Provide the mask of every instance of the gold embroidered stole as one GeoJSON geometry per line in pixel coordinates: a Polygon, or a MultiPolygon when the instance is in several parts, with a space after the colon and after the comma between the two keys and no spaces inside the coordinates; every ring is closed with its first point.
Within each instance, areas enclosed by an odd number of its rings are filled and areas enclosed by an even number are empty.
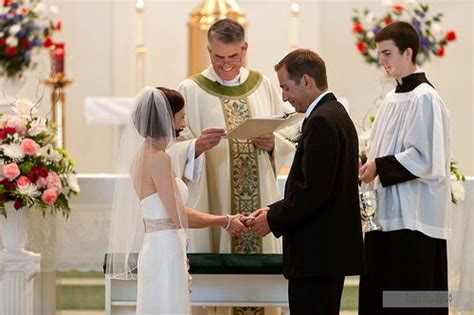
{"type": "MultiPolygon", "coordinates": [[[[248,215],[261,207],[261,201],[259,179],[257,149],[250,140],[240,139],[229,139],[230,175],[231,173],[231,214],[239,214],[248,215]]],[[[243,83],[237,86],[225,86],[213,81],[212,81],[200,74],[193,76],[192,79],[202,88],[210,94],[219,97],[222,106],[227,128],[229,130],[233,128],[251,116],[248,101],[248,96],[254,92],[261,83],[262,77],[260,73],[251,70],[248,79],[243,83]]],[[[251,232],[238,237],[232,237],[231,252],[245,254],[262,253],[262,239],[251,232]]]]}

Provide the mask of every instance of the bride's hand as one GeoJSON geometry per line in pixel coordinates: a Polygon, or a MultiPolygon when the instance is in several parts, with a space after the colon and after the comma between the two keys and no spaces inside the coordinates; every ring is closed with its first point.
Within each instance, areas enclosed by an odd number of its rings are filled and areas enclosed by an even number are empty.
{"type": "Polygon", "coordinates": [[[230,234],[236,236],[238,236],[247,232],[248,232],[248,228],[243,224],[242,219],[244,216],[240,214],[229,216],[228,217],[229,221],[228,226],[224,229],[230,234]]]}

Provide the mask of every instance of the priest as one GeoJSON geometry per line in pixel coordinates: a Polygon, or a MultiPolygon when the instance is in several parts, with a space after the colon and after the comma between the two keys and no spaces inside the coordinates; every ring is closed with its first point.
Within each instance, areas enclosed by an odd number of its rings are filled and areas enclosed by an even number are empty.
{"type": "MultiPolygon", "coordinates": [[[[204,159],[202,170],[193,170],[201,174],[193,180],[188,180],[190,190],[190,205],[202,209],[207,209],[211,213],[230,214],[249,214],[255,209],[279,199],[277,175],[294,149],[293,143],[283,136],[277,133],[266,134],[252,139],[224,139],[225,132],[236,126],[249,117],[262,117],[279,115],[292,111],[291,107],[283,102],[267,77],[258,72],[242,67],[243,62],[248,45],[246,41],[243,26],[231,19],[222,19],[213,24],[208,31],[208,48],[211,65],[201,73],[184,80],[178,87],[187,102],[187,128],[181,132],[179,141],[175,146],[174,151],[180,151],[181,163],[179,170],[193,164],[193,159],[204,159]],[[194,150],[194,156],[188,153],[194,150]],[[189,151],[190,146],[195,148],[189,151]]],[[[272,236],[262,239],[251,233],[230,239],[226,233],[217,230],[212,232],[211,243],[203,244],[206,236],[201,234],[198,242],[193,239],[194,251],[207,250],[224,253],[270,253],[282,251],[279,244],[272,236]]]]}
{"type": "Polygon", "coordinates": [[[378,32],[375,39],[379,56],[379,63],[390,77],[396,78],[397,87],[387,94],[376,116],[369,143],[367,163],[360,168],[360,180],[368,184],[368,189],[376,189],[378,195],[376,216],[383,231],[366,232],[364,243],[366,255],[367,273],[360,279],[359,310],[360,315],[383,314],[448,314],[448,307],[434,308],[429,306],[436,306],[436,296],[426,297],[404,295],[406,300],[392,300],[396,297],[384,296],[392,291],[445,291],[447,300],[448,281],[447,276],[447,249],[446,240],[450,234],[450,120],[448,111],[441,97],[422,71],[418,69],[415,62],[419,46],[418,34],[411,24],[404,22],[394,22],[378,32]],[[407,307],[412,302],[431,302],[435,304],[412,305],[420,308],[388,308],[384,301],[399,307],[407,307]]]}

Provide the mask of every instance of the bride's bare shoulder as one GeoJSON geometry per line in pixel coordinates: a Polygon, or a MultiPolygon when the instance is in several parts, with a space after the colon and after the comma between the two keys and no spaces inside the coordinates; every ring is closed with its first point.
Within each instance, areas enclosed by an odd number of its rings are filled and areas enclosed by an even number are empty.
{"type": "Polygon", "coordinates": [[[171,159],[169,155],[166,152],[162,151],[156,151],[152,152],[147,152],[144,156],[144,160],[145,164],[151,167],[155,170],[160,170],[167,169],[171,167],[171,159]]]}

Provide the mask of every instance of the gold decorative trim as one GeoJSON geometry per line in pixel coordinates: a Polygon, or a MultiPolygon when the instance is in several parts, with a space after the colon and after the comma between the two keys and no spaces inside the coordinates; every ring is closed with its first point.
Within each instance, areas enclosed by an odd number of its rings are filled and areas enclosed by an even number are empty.
{"type": "MultiPolygon", "coordinates": [[[[261,207],[261,199],[259,183],[258,162],[257,149],[250,140],[242,139],[229,139],[229,148],[231,180],[231,214],[238,214],[249,215],[255,210],[261,207]]],[[[235,99],[221,98],[222,105],[227,127],[229,129],[233,128],[246,119],[250,117],[249,107],[247,98],[235,99]]],[[[244,235],[232,238],[231,248],[233,253],[249,254],[262,253],[262,239],[253,232],[249,232],[244,235]]]]}

